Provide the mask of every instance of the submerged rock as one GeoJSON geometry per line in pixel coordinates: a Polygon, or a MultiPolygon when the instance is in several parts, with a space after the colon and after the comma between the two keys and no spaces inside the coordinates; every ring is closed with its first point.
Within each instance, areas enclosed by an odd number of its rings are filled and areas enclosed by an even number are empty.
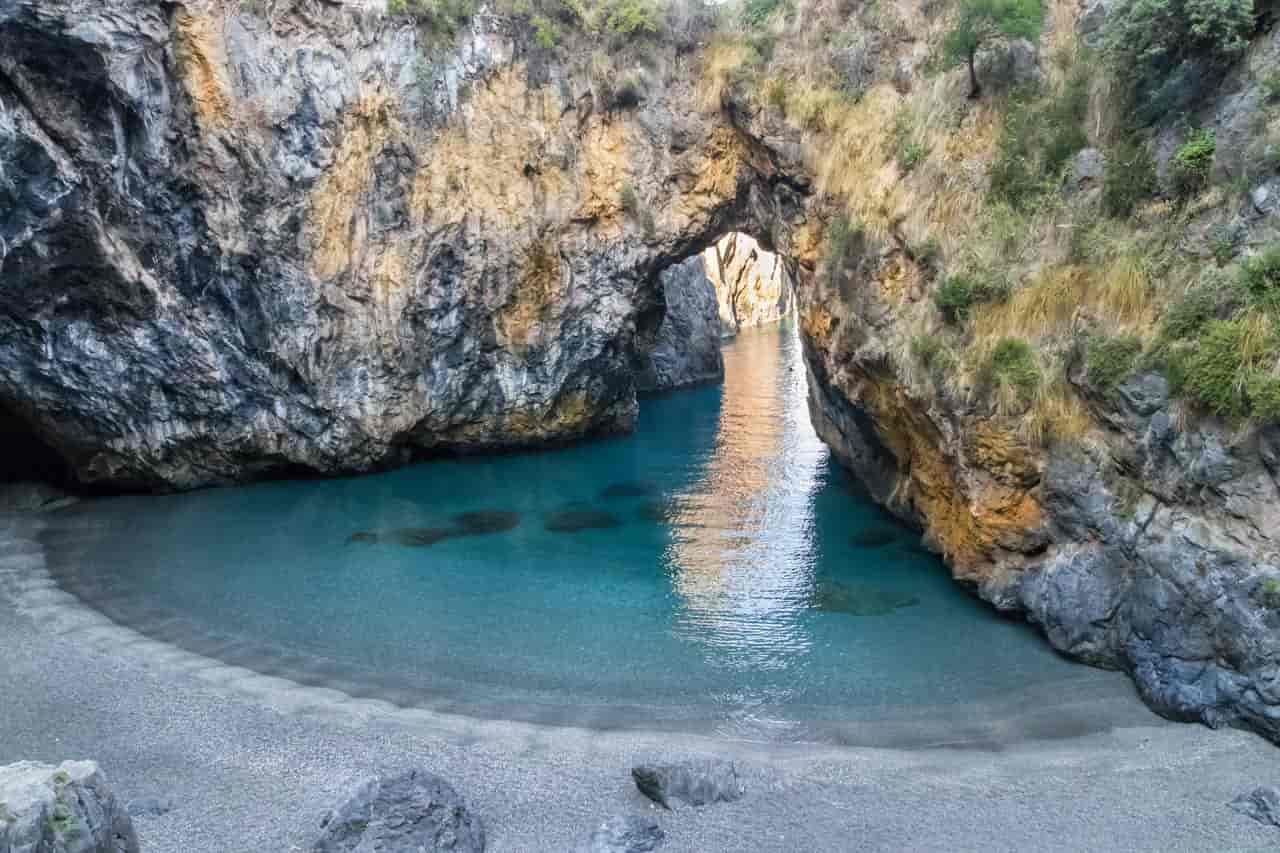
{"type": "Polygon", "coordinates": [[[94,763],[90,761],[67,761],[58,766],[24,761],[0,767],[0,851],[24,853],[138,853],[139,845],[127,811],[116,799],[94,763]]]}
{"type": "Polygon", "coordinates": [[[894,542],[899,537],[896,529],[887,525],[876,525],[864,528],[850,536],[850,543],[856,547],[867,549],[884,547],[894,542]]]}
{"type": "Polygon", "coordinates": [[[348,799],[322,819],[322,833],[312,848],[313,853],[362,853],[376,851],[412,853],[484,853],[485,837],[481,820],[472,814],[454,788],[442,778],[423,770],[412,770],[398,775],[373,777],[362,782],[348,799]]]}
{"type": "Polygon", "coordinates": [[[819,610],[856,616],[868,616],[885,615],[901,609],[919,604],[919,599],[915,596],[869,585],[859,584],[846,584],[831,580],[823,580],[818,583],[813,600],[814,607],[819,610]]]}
{"type": "Polygon", "coordinates": [[[549,513],[544,517],[544,529],[551,532],[576,532],[584,530],[613,528],[621,525],[621,519],[612,513],[587,506],[579,507],[574,506],[549,513]]]}
{"type": "Polygon", "coordinates": [[[695,806],[739,800],[745,793],[745,785],[739,777],[734,763],[721,760],[691,760],[668,765],[639,765],[632,768],[632,776],[638,789],[648,798],[668,809],[680,804],[695,806]]]}
{"type": "Polygon", "coordinates": [[[607,499],[618,498],[647,497],[658,490],[651,482],[632,482],[622,482],[611,484],[601,491],[600,497],[607,499]]]}
{"type": "Polygon", "coordinates": [[[459,534],[457,529],[444,527],[425,527],[421,528],[404,528],[391,531],[383,538],[401,545],[416,547],[429,546],[459,534]]]}
{"type": "Polygon", "coordinates": [[[656,522],[671,522],[679,516],[681,509],[678,503],[671,501],[649,501],[641,505],[637,511],[637,515],[644,520],[656,522]]]}
{"type": "Polygon", "coordinates": [[[599,825],[588,840],[578,845],[574,853],[648,853],[661,845],[665,839],[665,834],[656,820],[652,816],[621,815],[610,818],[599,825]]]}
{"type": "Polygon", "coordinates": [[[428,546],[458,535],[463,535],[464,531],[458,528],[440,527],[417,527],[384,530],[358,531],[348,537],[347,543],[391,543],[414,547],[428,546]]]}
{"type": "Polygon", "coordinates": [[[1280,828],[1280,789],[1273,786],[1262,786],[1246,794],[1241,794],[1228,805],[1234,810],[1251,818],[1260,823],[1280,828]]]}
{"type": "Polygon", "coordinates": [[[459,528],[461,534],[477,535],[507,531],[516,528],[520,523],[520,514],[514,511],[504,510],[486,509],[460,513],[452,517],[451,521],[459,528]]]}

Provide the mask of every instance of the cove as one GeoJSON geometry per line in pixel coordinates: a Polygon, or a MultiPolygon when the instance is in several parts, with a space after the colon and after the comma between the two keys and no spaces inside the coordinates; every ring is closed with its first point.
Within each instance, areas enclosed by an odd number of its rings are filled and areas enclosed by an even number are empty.
{"type": "Polygon", "coordinates": [[[386,474],[327,481],[284,481],[168,496],[95,499],[52,514],[42,537],[50,571],[63,587],[123,625],[224,661],[307,683],[452,713],[596,727],[679,728],[765,741],[946,742],[966,726],[1044,703],[1038,696],[1116,695],[1119,677],[1066,662],[1025,625],[1001,618],[952,582],[940,560],[854,488],[809,425],[804,364],[794,327],[744,332],[725,347],[725,382],[646,399],[634,434],[547,452],[429,462],[386,474]]]}

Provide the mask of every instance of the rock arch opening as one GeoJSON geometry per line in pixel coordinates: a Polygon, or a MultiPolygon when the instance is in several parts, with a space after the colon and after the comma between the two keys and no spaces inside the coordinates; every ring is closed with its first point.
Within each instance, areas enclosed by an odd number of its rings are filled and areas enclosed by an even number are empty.
{"type": "Polygon", "coordinates": [[[659,303],[640,315],[637,325],[636,389],[643,394],[721,380],[724,371],[720,348],[723,341],[747,329],[778,323],[792,315],[795,307],[795,266],[785,256],[769,251],[746,232],[730,231],[702,250],[658,272],[655,287],[659,303]]]}

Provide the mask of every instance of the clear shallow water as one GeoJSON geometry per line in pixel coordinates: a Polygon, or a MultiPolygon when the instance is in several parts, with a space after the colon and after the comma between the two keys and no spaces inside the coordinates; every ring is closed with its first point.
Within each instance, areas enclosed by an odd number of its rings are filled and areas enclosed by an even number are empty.
{"type": "Polygon", "coordinates": [[[1090,689],[1098,674],[1060,659],[1026,626],[1001,619],[950,581],[940,561],[854,489],[809,426],[803,365],[793,329],[744,334],[725,348],[726,383],[644,401],[635,434],[552,452],[426,463],[386,474],[341,480],[270,483],[174,496],[93,500],[53,515],[44,537],[50,569],[61,584],[124,625],[227,661],[303,681],[446,711],[593,726],[686,727],[763,740],[874,740],[865,733],[882,722],[932,721],[931,737],[1044,689],[1090,689]],[[500,530],[465,534],[482,522],[500,530]]]}

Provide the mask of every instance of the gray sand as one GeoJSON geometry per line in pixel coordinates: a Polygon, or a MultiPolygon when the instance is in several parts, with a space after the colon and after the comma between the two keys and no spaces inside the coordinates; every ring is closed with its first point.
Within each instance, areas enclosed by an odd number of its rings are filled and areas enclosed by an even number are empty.
{"type": "Polygon", "coordinates": [[[691,756],[735,758],[749,788],[742,801],[672,814],[655,812],[669,836],[663,851],[1141,850],[1162,851],[1273,850],[1280,846],[1280,831],[1263,827],[1227,808],[1229,799],[1260,784],[1280,784],[1280,750],[1247,733],[1168,723],[1143,710],[1122,676],[1082,669],[1083,680],[1053,696],[1041,691],[999,707],[979,726],[970,708],[949,746],[911,749],[765,746],[671,733],[603,732],[475,720],[407,709],[257,675],[156,642],[112,624],[52,586],[30,536],[34,520],[0,518],[0,760],[90,758],[99,762],[121,798],[172,797],[176,807],[166,815],[135,819],[146,853],[227,853],[305,850],[323,814],[356,780],[376,768],[422,765],[448,778],[485,820],[492,851],[568,851],[604,816],[652,808],[633,790],[628,771],[634,762],[691,756]]]}

